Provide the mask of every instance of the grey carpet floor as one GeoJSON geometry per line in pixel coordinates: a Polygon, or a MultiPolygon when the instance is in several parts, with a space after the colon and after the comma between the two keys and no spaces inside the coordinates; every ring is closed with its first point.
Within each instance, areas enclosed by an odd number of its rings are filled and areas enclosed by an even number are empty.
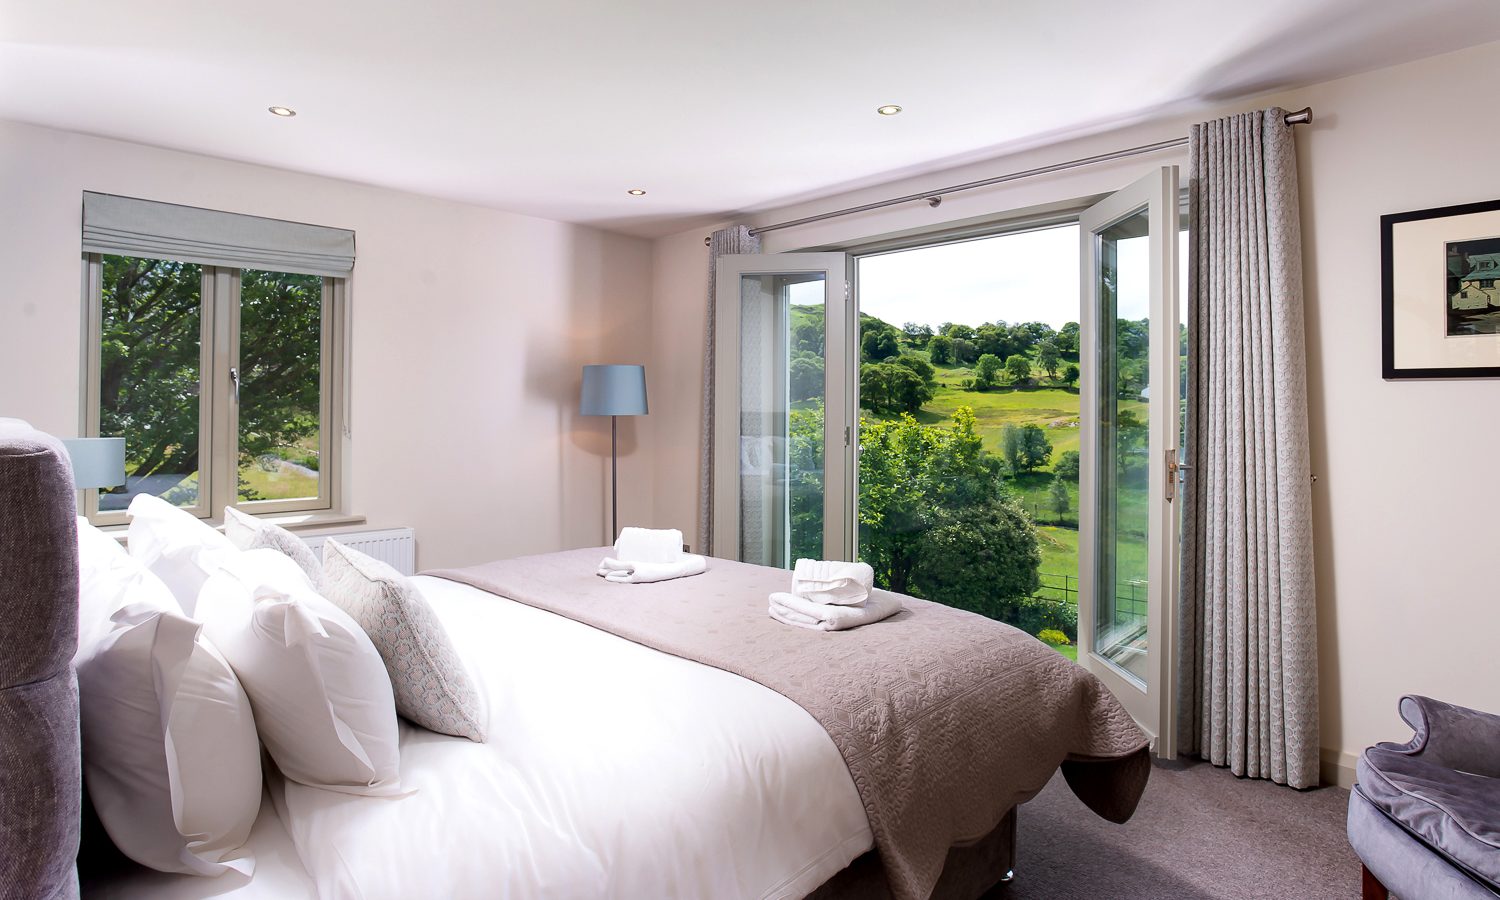
{"type": "Polygon", "coordinates": [[[1330,787],[1303,792],[1257,780],[1242,779],[1204,763],[1155,766],[1137,812],[1126,825],[1114,825],[1097,817],[1072,795],[1060,775],[1020,810],[1015,880],[990,892],[985,900],[1037,900],[1053,898],[1354,898],[1360,896],[1359,862],[1345,839],[1344,821],[1349,791],[1330,787]]]}

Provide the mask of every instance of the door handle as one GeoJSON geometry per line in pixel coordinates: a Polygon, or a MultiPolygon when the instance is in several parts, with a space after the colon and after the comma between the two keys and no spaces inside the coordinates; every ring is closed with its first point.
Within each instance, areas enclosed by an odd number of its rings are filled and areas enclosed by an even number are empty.
{"type": "Polygon", "coordinates": [[[237,404],[240,399],[240,376],[237,367],[230,366],[229,371],[229,375],[233,388],[234,398],[237,404]]]}
{"type": "Polygon", "coordinates": [[[1166,473],[1165,496],[1168,502],[1174,501],[1178,484],[1185,483],[1186,473],[1192,467],[1179,461],[1179,449],[1173,448],[1166,451],[1166,473]]]}

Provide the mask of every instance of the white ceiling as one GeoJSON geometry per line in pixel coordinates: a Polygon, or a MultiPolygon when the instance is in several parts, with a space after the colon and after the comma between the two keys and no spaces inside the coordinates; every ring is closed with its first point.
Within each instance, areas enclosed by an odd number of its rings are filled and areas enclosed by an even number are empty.
{"type": "Polygon", "coordinates": [[[725,213],[752,210],[988,156],[1013,148],[1274,88],[1303,84],[1500,39],[1500,4],[1491,0],[1275,0],[1229,3],[1196,0],[762,0],[740,3],[705,0],[415,0],[204,2],[200,0],[0,0],[0,117],[348,179],[641,234],[664,234],[725,213]],[[276,119],[265,111],[275,103],[299,110],[295,119],[276,119]],[[874,114],[886,102],[906,107],[899,117],[874,114]]]}

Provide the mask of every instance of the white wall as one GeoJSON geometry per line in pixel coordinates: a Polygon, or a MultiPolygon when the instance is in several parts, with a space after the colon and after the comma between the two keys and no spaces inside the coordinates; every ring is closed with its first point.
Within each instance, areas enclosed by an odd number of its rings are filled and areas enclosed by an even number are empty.
{"type": "MultiPolygon", "coordinates": [[[[1374,741],[1406,737],[1395,711],[1398,696],[1412,691],[1500,712],[1500,592],[1495,575],[1495,533],[1500,524],[1500,483],[1487,464],[1500,446],[1500,381],[1474,380],[1387,383],[1380,378],[1380,214],[1500,198],[1500,121],[1474,101],[1473,87],[1500,79],[1500,44],[1489,45],[1082,140],[750,217],[749,224],[761,224],[1184,135],[1190,121],[1275,104],[1291,109],[1313,105],[1317,122],[1298,131],[1304,237],[1317,567],[1322,725],[1325,762],[1353,766],[1353,754],[1374,741]]],[[[655,241],[653,366],[671,382],[653,397],[657,522],[694,531],[705,271],[704,226],[655,241]]],[[[1130,160],[948,197],[938,210],[917,203],[766,235],[766,251],[846,244],[897,231],[1084,197],[1119,189],[1155,164],[1186,164],[1185,150],[1130,160]]]]}
{"type": "MultiPolygon", "coordinates": [[[[18,416],[62,437],[77,434],[79,410],[81,191],[90,190],[355,229],[358,257],[352,280],[352,509],[375,525],[416,527],[421,567],[472,564],[508,555],[607,543],[608,420],[582,418],[576,413],[581,366],[589,362],[647,362],[651,253],[648,242],[591,229],[328,179],[0,121],[0,273],[0,415],[18,416]]],[[[622,519],[650,505],[649,433],[622,419],[622,519]]]]}

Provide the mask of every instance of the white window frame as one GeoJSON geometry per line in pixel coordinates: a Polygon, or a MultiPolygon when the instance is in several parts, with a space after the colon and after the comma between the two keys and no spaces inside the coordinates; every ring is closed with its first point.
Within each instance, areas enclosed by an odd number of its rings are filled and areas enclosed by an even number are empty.
{"type": "MultiPolygon", "coordinates": [[[[244,501],[238,500],[238,404],[230,369],[239,370],[240,304],[240,268],[203,265],[201,293],[199,452],[199,503],[183,509],[201,519],[216,520],[226,505],[255,516],[296,513],[341,513],[347,509],[347,481],[344,470],[348,439],[348,278],[322,277],[319,395],[320,411],[318,496],[314,498],[244,501]]],[[[82,257],[83,315],[80,433],[87,437],[99,437],[102,321],[102,254],[85,252],[82,257]]],[[[123,525],[128,521],[124,511],[100,511],[97,491],[83,491],[80,510],[95,526],[123,525]]]]}

